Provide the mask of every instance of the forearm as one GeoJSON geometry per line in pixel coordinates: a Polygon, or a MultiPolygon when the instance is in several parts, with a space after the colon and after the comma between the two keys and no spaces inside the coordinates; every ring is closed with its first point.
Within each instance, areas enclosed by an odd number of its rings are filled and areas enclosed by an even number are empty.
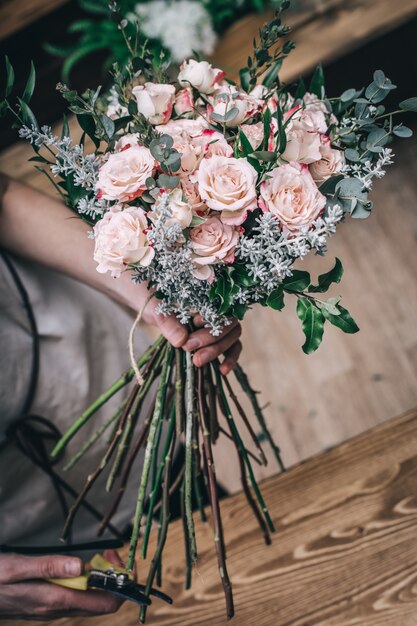
{"type": "Polygon", "coordinates": [[[141,288],[131,282],[130,276],[127,272],[118,279],[113,279],[107,274],[98,274],[93,257],[94,241],[88,238],[87,233],[92,228],[63,204],[17,181],[10,180],[3,195],[0,213],[0,246],[14,253],[63,273],[106,293],[120,302],[134,309],[139,308],[146,295],[146,286],[141,288]]]}

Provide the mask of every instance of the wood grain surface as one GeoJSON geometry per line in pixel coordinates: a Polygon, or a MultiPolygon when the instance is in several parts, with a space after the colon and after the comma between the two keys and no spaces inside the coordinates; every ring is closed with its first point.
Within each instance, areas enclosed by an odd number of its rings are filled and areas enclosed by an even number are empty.
{"type": "MultiPolygon", "coordinates": [[[[316,11],[284,18],[284,22],[292,26],[291,38],[296,41],[297,46],[283,66],[280,76],[283,81],[290,82],[314,69],[318,63],[325,63],[338,58],[371,40],[393,29],[417,15],[417,0],[343,0],[328,0],[319,4],[316,11]]],[[[250,15],[235,23],[226,34],[215,51],[214,60],[237,80],[239,69],[246,63],[246,59],[252,50],[252,40],[259,28],[266,21],[263,15],[250,15]]]]}
{"type": "Polygon", "coordinates": [[[58,8],[70,0],[0,0],[0,39],[4,39],[20,29],[37,20],[43,16],[58,8]]]}
{"type": "MultiPolygon", "coordinates": [[[[412,411],[308,461],[282,475],[264,480],[262,488],[277,529],[271,546],[263,545],[257,526],[241,494],[222,500],[222,508],[228,554],[228,564],[235,596],[236,616],[232,624],[243,626],[417,626],[417,411],[412,411]]],[[[180,521],[173,523],[170,529],[163,567],[163,589],[176,599],[172,607],[163,606],[155,601],[149,612],[149,624],[156,626],[222,626],[228,623],[224,615],[224,601],[217,574],[210,522],[205,524],[196,519],[199,554],[192,590],[183,591],[182,525],[180,521]]],[[[137,608],[126,603],[117,615],[94,618],[75,618],[47,622],[51,626],[134,626],[137,622],[137,608]]],[[[14,622],[5,621],[5,626],[13,626],[14,622]]]]}

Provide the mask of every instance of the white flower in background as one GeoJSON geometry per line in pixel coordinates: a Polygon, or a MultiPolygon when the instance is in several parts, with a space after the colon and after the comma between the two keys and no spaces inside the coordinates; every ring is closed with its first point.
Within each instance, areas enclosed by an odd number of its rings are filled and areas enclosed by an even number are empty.
{"type": "Polygon", "coordinates": [[[191,0],[180,0],[176,1],[162,0],[153,0],[149,2],[136,4],[135,13],[141,22],[141,29],[147,37],[159,40],[170,52],[175,61],[180,61],[193,55],[193,50],[208,55],[212,54],[217,40],[209,13],[200,2],[191,0]]]}

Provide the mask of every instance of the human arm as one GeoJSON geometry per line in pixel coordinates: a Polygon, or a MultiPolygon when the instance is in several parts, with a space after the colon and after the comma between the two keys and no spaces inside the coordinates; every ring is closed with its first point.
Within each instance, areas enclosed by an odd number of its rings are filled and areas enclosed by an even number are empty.
{"type": "MultiPolygon", "coordinates": [[[[139,285],[132,283],[128,272],[123,273],[119,279],[113,279],[107,274],[101,274],[96,271],[93,255],[94,242],[86,236],[91,227],[61,203],[42,193],[15,180],[10,180],[6,186],[0,210],[0,246],[12,252],[70,276],[106,294],[134,311],[140,310],[149,295],[145,284],[139,285]]],[[[145,309],[143,319],[148,323],[157,326],[171,344],[194,352],[194,362],[198,367],[224,354],[225,358],[221,367],[223,373],[228,373],[236,363],[241,350],[240,338],[241,328],[237,321],[225,328],[223,334],[217,338],[212,336],[208,330],[202,327],[204,323],[199,315],[193,320],[198,329],[193,334],[173,316],[165,317],[156,313],[157,300],[151,299],[145,309]]]]}

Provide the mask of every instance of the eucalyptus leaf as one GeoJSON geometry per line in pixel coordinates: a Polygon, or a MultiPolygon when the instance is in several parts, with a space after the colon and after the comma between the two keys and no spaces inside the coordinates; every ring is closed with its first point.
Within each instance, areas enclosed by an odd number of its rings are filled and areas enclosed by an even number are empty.
{"type": "Polygon", "coordinates": [[[179,183],[179,177],[177,176],[172,176],[165,174],[161,173],[163,174],[160,174],[157,182],[159,187],[161,187],[169,189],[173,189],[177,187],[179,183]]]}
{"type": "Polygon", "coordinates": [[[401,110],[417,113],[417,97],[412,97],[400,102],[399,106],[401,110]]]}
{"type": "Polygon", "coordinates": [[[392,131],[394,135],[395,135],[402,138],[408,138],[412,136],[413,135],[413,131],[409,128],[403,125],[398,125],[394,127],[392,131]]]}
{"type": "Polygon", "coordinates": [[[354,149],[348,147],[345,151],[345,158],[350,161],[356,163],[360,161],[360,156],[358,151],[354,149]]]}

